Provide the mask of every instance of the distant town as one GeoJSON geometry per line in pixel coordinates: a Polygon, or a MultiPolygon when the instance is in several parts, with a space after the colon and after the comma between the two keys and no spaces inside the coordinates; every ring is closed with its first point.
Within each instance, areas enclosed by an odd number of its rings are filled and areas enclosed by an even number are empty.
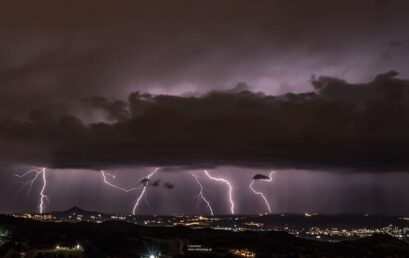
{"type": "Polygon", "coordinates": [[[69,210],[44,214],[29,213],[0,215],[0,258],[123,258],[140,257],[147,258],[192,257],[245,257],[249,258],[270,257],[329,257],[363,257],[374,252],[381,253],[381,257],[389,256],[396,257],[406,257],[409,253],[409,217],[373,215],[369,214],[321,215],[315,212],[307,212],[303,214],[272,214],[209,216],[197,215],[154,216],[138,216],[122,214],[108,214],[87,211],[74,207],[69,210]]]}
{"type": "Polygon", "coordinates": [[[48,222],[65,222],[74,223],[81,222],[102,223],[108,221],[121,221],[143,226],[152,227],[168,227],[183,226],[195,229],[211,229],[237,232],[244,231],[282,231],[298,237],[323,241],[338,241],[361,238],[371,236],[375,234],[386,234],[402,240],[409,240],[409,217],[397,216],[387,216],[364,214],[340,215],[328,216],[319,214],[315,212],[307,212],[301,215],[291,214],[273,214],[209,216],[199,215],[149,216],[143,216],[124,214],[107,214],[96,212],[85,211],[76,207],[74,207],[66,211],[43,214],[28,213],[20,214],[12,214],[13,217],[48,222]]]}

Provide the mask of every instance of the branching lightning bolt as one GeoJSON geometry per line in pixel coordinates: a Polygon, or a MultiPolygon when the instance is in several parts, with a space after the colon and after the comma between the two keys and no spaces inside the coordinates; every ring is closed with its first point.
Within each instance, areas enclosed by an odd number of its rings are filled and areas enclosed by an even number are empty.
{"type": "MultiPolygon", "coordinates": [[[[272,212],[271,209],[270,204],[268,200],[265,195],[261,192],[257,191],[253,188],[253,184],[254,184],[256,180],[254,179],[253,178],[249,186],[249,187],[253,193],[260,196],[263,200],[270,214],[272,212]]],[[[272,171],[271,173],[270,171],[269,178],[267,179],[259,179],[259,180],[267,182],[271,182],[273,180],[272,176],[275,172],[276,171],[272,171]]]]}
{"type": "MultiPolygon", "coordinates": [[[[150,207],[150,205],[148,201],[145,193],[146,191],[147,184],[142,184],[138,186],[134,187],[128,188],[121,187],[115,184],[114,184],[108,180],[108,176],[114,179],[116,178],[116,174],[107,173],[102,170],[100,172],[103,179],[103,182],[109,186],[116,189],[127,193],[131,192],[135,190],[138,190],[142,188],[142,190],[133,209],[133,214],[135,214],[136,207],[138,206],[141,199],[143,196],[147,205],[150,207]]],[[[151,176],[156,173],[159,169],[158,167],[155,171],[148,175],[146,179],[148,179],[149,180],[151,176]]]]}
{"type": "Polygon", "coordinates": [[[200,197],[206,204],[212,216],[214,215],[214,213],[210,203],[205,197],[203,191],[203,187],[198,178],[198,176],[192,173],[191,174],[194,178],[198,185],[200,189],[200,190],[197,196],[195,197],[200,197]]]}
{"type": "Polygon", "coordinates": [[[42,187],[40,192],[39,207],[38,205],[40,214],[43,214],[45,206],[45,200],[49,201],[48,197],[49,196],[45,195],[45,190],[47,185],[46,174],[46,168],[42,168],[40,169],[36,169],[28,171],[25,173],[21,175],[14,175],[20,178],[24,178],[30,175],[34,174],[34,177],[28,180],[22,184],[22,187],[16,192],[19,192],[23,190],[28,187],[27,194],[28,195],[30,193],[34,183],[35,183],[40,176],[41,176],[42,180],[42,187]]]}
{"type": "MultiPolygon", "coordinates": [[[[137,199],[135,204],[133,208],[133,215],[135,215],[137,207],[138,207],[141,199],[145,196],[145,201],[146,199],[146,190],[148,186],[146,183],[143,187],[141,192],[137,199]]],[[[146,179],[148,179],[148,180],[154,175],[158,172],[159,168],[157,168],[147,176],[146,179]]]]}
{"type": "Polygon", "coordinates": [[[204,170],[205,175],[210,179],[214,181],[221,182],[227,185],[229,190],[228,193],[230,205],[230,210],[233,215],[235,214],[235,206],[232,195],[233,188],[231,183],[227,180],[223,178],[217,178],[210,175],[207,171],[208,170],[204,170]]]}
{"type": "Polygon", "coordinates": [[[108,173],[107,173],[102,170],[100,172],[103,179],[104,183],[116,189],[127,193],[142,188],[142,185],[136,186],[138,187],[125,188],[118,186],[108,181],[107,175],[114,179],[116,178],[116,175],[115,175],[108,173]]]}

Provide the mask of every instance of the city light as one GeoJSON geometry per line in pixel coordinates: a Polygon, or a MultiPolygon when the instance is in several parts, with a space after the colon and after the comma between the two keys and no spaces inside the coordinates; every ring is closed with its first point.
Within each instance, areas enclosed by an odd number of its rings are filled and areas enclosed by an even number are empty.
{"type": "Polygon", "coordinates": [[[256,254],[253,252],[247,249],[232,249],[231,248],[230,253],[236,256],[248,258],[252,258],[256,257],[256,254]]]}

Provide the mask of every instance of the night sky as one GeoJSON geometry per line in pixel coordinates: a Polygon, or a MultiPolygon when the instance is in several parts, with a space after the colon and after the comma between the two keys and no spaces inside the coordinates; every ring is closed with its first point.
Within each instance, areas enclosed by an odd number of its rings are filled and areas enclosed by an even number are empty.
{"type": "Polygon", "coordinates": [[[29,170],[46,168],[47,185],[43,189],[49,200],[45,204],[45,211],[62,210],[77,206],[88,210],[131,213],[141,191],[146,191],[134,214],[208,214],[209,210],[199,195],[200,188],[192,174],[197,176],[216,214],[230,214],[227,184],[206,178],[205,169],[214,177],[231,182],[235,213],[251,214],[267,212],[265,203],[248,187],[256,174],[264,175],[255,180],[254,187],[266,196],[274,213],[315,211],[323,213],[365,213],[408,214],[409,142],[409,2],[405,0],[353,0],[198,1],[117,1],[113,0],[47,1],[12,1],[0,7],[0,212],[37,212],[43,184],[42,175],[34,173],[19,177],[29,170]],[[128,193],[103,182],[101,171],[105,171],[110,183],[124,189],[139,188],[128,193]],[[30,193],[28,185],[20,191],[22,185],[37,176],[30,193]],[[160,169],[149,180],[145,180],[156,168],[160,169]],[[275,171],[270,182],[266,181],[271,171],[275,171]]]}

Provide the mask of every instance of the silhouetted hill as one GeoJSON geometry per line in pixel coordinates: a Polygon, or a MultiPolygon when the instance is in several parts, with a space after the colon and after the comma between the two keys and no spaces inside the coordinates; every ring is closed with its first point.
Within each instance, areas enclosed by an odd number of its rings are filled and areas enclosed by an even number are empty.
{"type": "Polygon", "coordinates": [[[91,211],[85,210],[76,206],[74,206],[69,209],[60,211],[47,212],[49,213],[48,214],[56,215],[61,216],[69,214],[76,214],[91,215],[100,214],[100,212],[95,211],[91,211]]]}
{"type": "Polygon", "coordinates": [[[73,206],[73,207],[65,211],[68,212],[84,212],[86,211],[76,206],[73,206]]]}

